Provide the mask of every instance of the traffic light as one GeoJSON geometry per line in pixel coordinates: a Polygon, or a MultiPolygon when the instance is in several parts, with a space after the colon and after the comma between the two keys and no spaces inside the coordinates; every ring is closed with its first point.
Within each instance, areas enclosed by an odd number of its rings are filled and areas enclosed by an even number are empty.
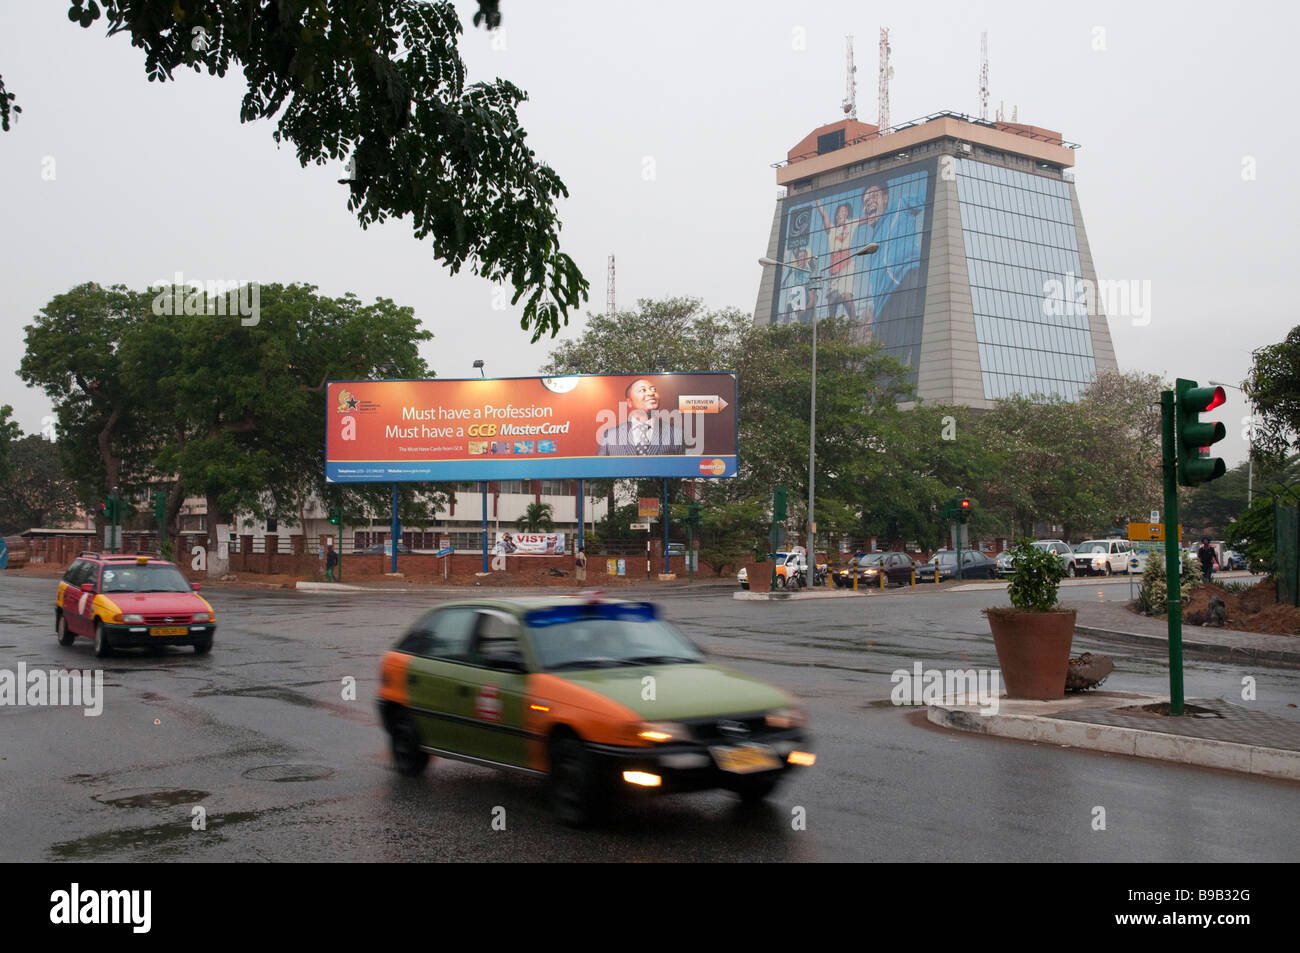
{"type": "Polygon", "coordinates": [[[1175,437],[1178,481],[1180,485],[1190,487],[1216,479],[1224,475],[1226,467],[1222,458],[1201,456],[1202,450],[1208,451],[1210,445],[1223,439],[1227,433],[1222,422],[1200,422],[1199,415],[1227,403],[1225,393],[1221,386],[1200,387],[1196,381],[1177,379],[1175,391],[1175,437]]]}
{"type": "Polygon", "coordinates": [[[774,493],[773,519],[778,523],[787,519],[787,490],[783,487],[776,487],[774,493]]]}
{"type": "Polygon", "coordinates": [[[341,507],[337,506],[333,506],[329,508],[328,517],[330,523],[336,525],[341,522],[341,507]]]}
{"type": "Polygon", "coordinates": [[[692,502],[689,506],[688,511],[687,522],[692,525],[698,525],[701,520],[701,516],[702,508],[700,503],[696,502],[692,502]]]}
{"type": "Polygon", "coordinates": [[[969,517],[971,505],[970,499],[966,498],[961,498],[959,504],[957,514],[959,520],[964,523],[969,517]]]}
{"type": "Polygon", "coordinates": [[[154,507],[154,517],[160,527],[164,527],[166,523],[167,499],[167,492],[160,490],[155,490],[152,496],[154,507]]]}

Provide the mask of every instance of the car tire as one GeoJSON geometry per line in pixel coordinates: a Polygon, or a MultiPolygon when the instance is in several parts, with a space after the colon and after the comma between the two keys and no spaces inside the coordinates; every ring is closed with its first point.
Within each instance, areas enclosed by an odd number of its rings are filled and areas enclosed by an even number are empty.
{"type": "Polygon", "coordinates": [[[111,643],[107,634],[104,630],[102,623],[96,620],[94,630],[94,656],[101,658],[108,657],[113,654],[113,649],[111,643]]]}
{"type": "Polygon", "coordinates": [[[213,638],[211,637],[199,642],[194,645],[195,654],[200,656],[209,654],[213,647],[213,638]]]}
{"type": "Polygon", "coordinates": [[[77,636],[68,628],[65,614],[59,613],[56,623],[56,630],[59,644],[63,646],[69,646],[73,644],[77,636]]]}
{"type": "Polygon", "coordinates": [[[569,734],[564,734],[552,740],[549,751],[551,803],[556,817],[566,826],[576,828],[587,826],[598,818],[602,805],[601,793],[593,752],[578,738],[569,734]]]}
{"type": "Polygon", "coordinates": [[[1109,562],[1104,563],[1100,573],[1104,577],[1108,577],[1112,574],[1112,570],[1109,562]]]}
{"type": "Polygon", "coordinates": [[[395,766],[400,774],[407,777],[417,777],[423,774],[429,761],[429,754],[420,748],[417,734],[409,716],[402,712],[393,716],[389,724],[390,746],[395,766]]]}
{"type": "Polygon", "coordinates": [[[1066,571],[1066,576],[1070,578],[1076,577],[1076,568],[1073,562],[1068,564],[1066,571]]]}
{"type": "Polygon", "coordinates": [[[786,589],[786,577],[783,575],[777,575],[776,580],[778,590],[779,589],[786,589]]]}

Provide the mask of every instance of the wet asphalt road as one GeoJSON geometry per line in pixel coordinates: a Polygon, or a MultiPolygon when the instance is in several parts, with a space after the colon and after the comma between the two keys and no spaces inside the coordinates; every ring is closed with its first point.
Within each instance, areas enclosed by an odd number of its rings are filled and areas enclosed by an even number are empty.
{"type": "MultiPolygon", "coordinates": [[[[658,599],[666,615],[719,661],[790,689],[809,707],[819,761],[758,809],[742,809],[731,794],[710,792],[635,802],[596,831],[574,832],[554,822],[547,807],[544,782],[438,759],[420,780],[396,775],[374,712],[378,658],[415,616],[441,594],[310,594],[222,589],[204,591],[218,611],[217,647],[203,659],[184,649],[95,660],[88,639],[63,649],[53,636],[53,580],[0,577],[0,669],[85,667],[105,672],[103,714],[86,718],[78,708],[0,707],[0,860],[325,861],[488,860],[1280,861],[1300,857],[1300,784],[941,731],[926,724],[919,711],[892,706],[890,673],[898,669],[997,666],[981,606],[1005,603],[1005,592],[893,591],[858,599],[771,603],[738,603],[725,591],[677,593],[658,599]],[[1095,807],[1106,808],[1106,830],[1092,830],[1095,807]],[[348,678],[356,679],[356,700],[343,698],[348,678]]],[[[1299,719],[1300,670],[1251,668],[1188,659],[1187,696],[1239,699],[1242,675],[1256,676],[1261,710],[1299,719]]],[[[1149,650],[1076,638],[1075,650],[1105,651],[1117,661],[1107,689],[1166,692],[1165,661],[1149,650]]],[[[1128,598],[1126,583],[1062,589],[1064,599],[1128,598]]]]}

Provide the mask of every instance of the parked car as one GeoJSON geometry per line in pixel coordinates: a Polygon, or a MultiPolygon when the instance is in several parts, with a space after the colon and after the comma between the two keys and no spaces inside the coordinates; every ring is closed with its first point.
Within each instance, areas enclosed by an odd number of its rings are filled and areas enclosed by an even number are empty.
{"type": "Polygon", "coordinates": [[[1245,554],[1230,550],[1225,550],[1224,555],[1224,568],[1228,570],[1244,570],[1248,569],[1248,560],[1245,554]]]}
{"type": "Polygon", "coordinates": [[[916,565],[906,553],[895,552],[865,554],[853,564],[835,573],[833,577],[835,585],[841,588],[852,587],[856,576],[859,588],[866,586],[879,586],[880,574],[884,574],[887,585],[909,585],[916,565]]]}
{"type": "MultiPolygon", "coordinates": [[[[926,564],[917,569],[917,581],[934,582],[958,578],[956,552],[952,550],[942,550],[933,554],[926,564]]],[[[975,550],[962,550],[962,579],[996,579],[996,561],[975,550]]]]}
{"type": "MultiPolygon", "coordinates": [[[[1076,575],[1074,552],[1068,544],[1061,540],[1038,540],[1031,543],[1036,548],[1053,552],[1059,555],[1065,567],[1067,576],[1072,577],[1076,575]]],[[[1013,572],[1013,550],[1005,550],[996,557],[996,575],[1005,578],[1011,576],[1013,572]]]]}
{"type": "Polygon", "coordinates": [[[1074,548],[1076,573],[1081,575],[1126,573],[1130,572],[1129,563],[1133,550],[1131,541],[1124,539],[1111,538],[1084,541],[1074,548]]]}
{"type": "Polygon", "coordinates": [[[750,584],[746,567],[742,567],[737,574],[738,583],[743,590],[750,590],[750,584]]]}

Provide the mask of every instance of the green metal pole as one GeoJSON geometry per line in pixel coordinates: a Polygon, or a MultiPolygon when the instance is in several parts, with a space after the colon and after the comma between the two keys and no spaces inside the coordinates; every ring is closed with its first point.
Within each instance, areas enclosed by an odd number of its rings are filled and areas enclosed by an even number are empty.
{"type": "Polygon", "coordinates": [[[776,578],[775,556],[776,550],[776,525],[774,520],[771,524],[769,538],[769,550],[771,569],[770,587],[769,591],[773,592],[777,589],[776,578]]]}
{"type": "Polygon", "coordinates": [[[1181,635],[1182,620],[1180,562],[1178,533],[1179,519],[1177,492],[1177,457],[1175,445],[1175,396],[1173,391],[1166,390],[1161,392],[1162,430],[1162,474],[1163,486],[1168,623],[1170,696],[1170,715],[1181,716],[1184,712],[1184,692],[1181,635]]]}

